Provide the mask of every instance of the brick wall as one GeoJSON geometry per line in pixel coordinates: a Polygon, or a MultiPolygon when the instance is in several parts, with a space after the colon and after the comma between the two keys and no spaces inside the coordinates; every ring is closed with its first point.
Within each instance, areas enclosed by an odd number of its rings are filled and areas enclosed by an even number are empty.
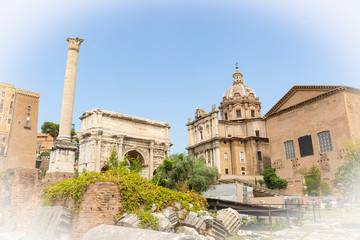
{"type": "MultiPolygon", "coordinates": [[[[6,219],[10,219],[15,216],[17,217],[15,231],[26,231],[35,215],[37,208],[41,206],[41,201],[40,196],[44,187],[52,185],[60,181],[73,177],[73,174],[65,173],[54,173],[46,174],[45,178],[41,179],[41,172],[37,169],[16,168],[6,170],[5,174],[0,176],[0,214],[6,219]]],[[[116,214],[122,209],[121,200],[117,185],[110,182],[99,182],[88,187],[84,195],[77,215],[73,214],[72,235],[72,240],[80,240],[85,233],[92,228],[99,225],[104,224],[114,225],[116,222],[116,214]]],[[[64,201],[62,205],[70,209],[72,204],[70,201],[64,201]]]]}
{"type": "Polygon", "coordinates": [[[73,217],[72,232],[72,240],[80,240],[85,233],[92,228],[99,225],[104,224],[115,225],[116,221],[115,215],[118,213],[121,207],[120,198],[120,194],[118,190],[118,186],[116,184],[108,182],[98,182],[98,183],[91,185],[87,190],[81,203],[79,210],[78,216],[73,217]]]}

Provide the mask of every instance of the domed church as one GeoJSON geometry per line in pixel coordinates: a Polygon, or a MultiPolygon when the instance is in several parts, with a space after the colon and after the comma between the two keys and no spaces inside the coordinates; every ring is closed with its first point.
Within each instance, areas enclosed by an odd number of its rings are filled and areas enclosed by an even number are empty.
{"type": "Polygon", "coordinates": [[[261,113],[261,104],[253,89],[244,84],[243,74],[238,71],[238,67],[236,67],[236,71],[233,75],[233,84],[225,93],[219,107],[218,111],[215,104],[208,114],[204,109],[196,109],[195,116],[195,120],[189,119],[187,124],[188,130],[188,145],[187,149],[189,154],[204,158],[208,166],[216,167],[222,175],[240,175],[245,179],[254,180],[254,176],[260,175],[266,166],[270,166],[270,155],[269,140],[267,134],[265,121],[261,113]],[[220,115],[221,119],[219,119],[219,111],[220,115]]]}

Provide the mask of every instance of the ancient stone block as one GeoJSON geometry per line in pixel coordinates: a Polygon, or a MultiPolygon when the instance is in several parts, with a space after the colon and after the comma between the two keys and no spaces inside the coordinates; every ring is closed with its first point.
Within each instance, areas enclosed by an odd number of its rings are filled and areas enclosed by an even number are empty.
{"type": "Polygon", "coordinates": [[[224,226],[222,222],[215,219],[214,219],[212,223],[212,226],[208,231],[209,236],[211,236],[216,240],[224,240],[226,237],[226,231],[224,226]]]}
{"type": "Polygon", "coordinates": [[[134,228],[137,228],[140,223],[140,219],[139,221],[137,214],[131,214],[125,213],[118,221],[116,225],[119,226],[134,228]]]}
{"type": "Polygon", "coordinates": [[[242,224],[242,217],[236,210],[229,208],[218,211],[216,218],[217,220],[222,222],[223,223],[226,230],[230,235],[236,235],[238,231],[242,224]]]}
{"type": "Polygon", "coordinates": [[[183,234],[192,236],[196,238],[197,239],[201,238],[200,237],[199,233],[193,228],[184,226],[182,226],[182,227],[178,229],[176,233],[183,233],[183,234]]]}
{"type": "Polygon", "coordinates": [[[70,239],[71,224],[72,216],[71,211],[63,207],[58,206],[56,207],[42,207],[38,208],[37,212],[26,233],[26,240],[37,240],[60,239],[70,239]]]}
{"type": "Polygon", "coordinates": [[[167,207],[167,208],[162,211],[162,212],[164,215],[170,222],[172,226],[173,227],[178,224],[179,220],[175,212],[174,212],[172,207],[167,207]]]}
{"type": "Polygon", "coordinates": [[[122,239],[131,240],[147,240],[151,239],[162,240],[196,240],[195,237],[182,234],[165,233],[163,232],[148,230],[133,228],[129,228],[117,226],[104,225],[100,225],[92,229],[85,234],[82,240],[124,240],[122,239]]]}
{"type": "Polygon", "coordinates": [[[203,234],[206,229],[206,224],[204,220],[198,217],[198,214],[194,212],[190,212],[186,217],[184,221],[183,220],[183,225],[186,226],[196,229],[198,233],[203,234]]]}
{"type": "Polygon", "coordinates": [[[167,219],[165,215],[161,213],[152,213],[152,214],[158,221],[158,225],[159,231],[166,232],[171,232],[172,228],[172,226],[171,222],[167,219]]]}

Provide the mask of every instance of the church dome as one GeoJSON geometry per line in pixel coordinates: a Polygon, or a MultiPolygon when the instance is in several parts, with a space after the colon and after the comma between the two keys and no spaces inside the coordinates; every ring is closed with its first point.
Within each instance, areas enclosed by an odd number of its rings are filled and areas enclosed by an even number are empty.
{"type": "Polygon", "coordinates": [[[227,90],[226,91],[223,97],[227,98],[225,99],[232,99],[237,92],[241,97],[245,98],[244,97],[248,98],[251,94],[252,96],[252,97],[256,98],[256,95],[253,89],[243,83],[243,78],[242,80],[243,74],[239,72],[238,71],[238,67],[236,67],[236,71],[233,75],[234,80],[233,81],[233,86],[227,90]]]}
{"type": "Polygon", "coordinates": [[[255,98],[256,98],[256,96],[254,90],[248,86],[243,84],[235,84],[225,92],[224,97],[228,99],[229,99],[233,98],[236,93],[239,93],[241,97],[249,97],[252,93],[255,98]]]}

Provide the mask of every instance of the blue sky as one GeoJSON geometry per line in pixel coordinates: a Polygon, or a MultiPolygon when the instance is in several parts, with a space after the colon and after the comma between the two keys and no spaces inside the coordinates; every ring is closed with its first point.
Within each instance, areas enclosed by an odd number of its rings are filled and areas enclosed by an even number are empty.
{"type": "Polygon", "coordinates": [[[195,108],[203,108],[208,112],[213,104],[219,105],[224,93],[232,84],[235,61],[244,75],[245,83],[253,88],[261,100],[263,116],[293,85],[315,85],[319,84],[344,85],[360,88],[360,2],[353,0],[336,1],[332,0],[231,0],[227,1],[203,0],[142,1],[136,0],[71,1],[25,0],[0,1],[0,69],[0,81],[13,84],[17,87],[41,93],[39,115],[39,128],[44,121],[59,122],[67,51],[66,37],[79,37],[85,39],[79,53],[76,92],[73,122],[80,131],[79,115],[95,107],[170,123],[171,129],[172,153],[184,151],[187,144],[186,124],[188,117],[194,118],[195,108]]]}

